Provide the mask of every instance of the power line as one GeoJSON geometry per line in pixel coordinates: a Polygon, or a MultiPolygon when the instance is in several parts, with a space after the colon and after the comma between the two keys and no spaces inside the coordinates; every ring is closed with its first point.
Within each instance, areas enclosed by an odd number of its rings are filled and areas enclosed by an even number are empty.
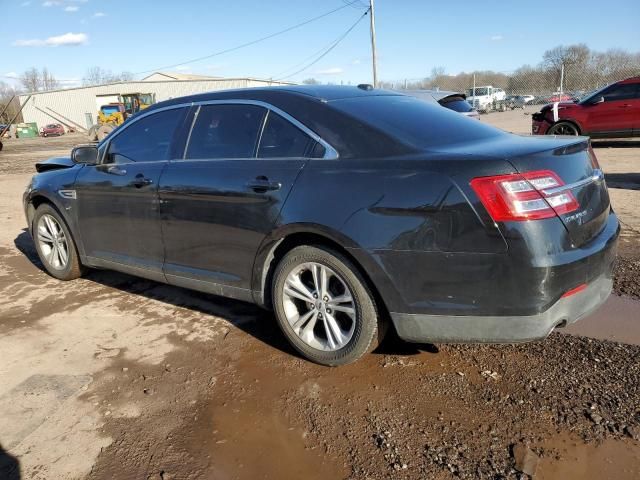
{"type": "Polygon", "coordinates": [[[195,58],[181,62],[134,73],[133,75],[138,75],[172,68],[208,59],[217,56],[235,51],[275,37],[328,16],[336,12],[349,7],[359,0],[353,0],[352,2],[346,3],[339,7],[307,20],[279,31],[242,44],[207,55],[195,58]]]}
{"type": "MultiPolygon", "coordinates": [[[[299,62],[284,70],[283,70],[276,74],[269,77],[274,79],[279,78],[282,76],[306,63],[308,61],[323,53],[327,49],[329,48],[341,38],[343,34],[341,35],[319,49],[299,62]]],[[[359,16],[358,21],[362,20],[359,16]]]]}
{"type": "Polygon", "coordinates": [[[360,10],[369,8],[369,6],[363,3],[359,0],[352,1],[350,2],[347,0],[342,0],[342,2],[350,6],[355,9],[360,10]]]}
{"type": "Polygon", "coordinates": [[[306,70],[318,62],[334,49],[341,41],[345,39],[348,35],[360,22],[369,12],[368,8],[356,21],[356,22],[333,42],[331,43],[329,47],[314,60],[302,68],[286,76],[275,79],[276,80],[283,80],[289,78],[298,74],[306,70]]]}

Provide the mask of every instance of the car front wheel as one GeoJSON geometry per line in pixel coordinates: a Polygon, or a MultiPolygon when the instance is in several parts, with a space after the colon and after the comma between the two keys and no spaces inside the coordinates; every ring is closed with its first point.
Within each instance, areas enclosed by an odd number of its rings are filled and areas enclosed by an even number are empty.
{"type": "Polygon", "coordinates": [[[375,349],[384,335],[384,326],[380,318],[372,295],[363,277],[351,261],[339,253],[323,247],[301,246],[293,249],[284,256],[276,268],[273,279],[272,300],[278,323],[284,334],[297,351],[313,362],[329,366],[335,366],[353,362],[369,351],[375,349]]]}
{"type": "Polygon", "coordinates": [[[57,211],[50,204],[42,204],[36,210],[33,221],[32,233],[38,255],[45,268],[52,276],[61,280],[72,280],[82,275],[82,268],[73,238],[66,224],[57,211]]]}
{"type": "Polygon", "coordinates": [[[573,124],[569,122],[559,122],[554,125],[548,130],[547,134],[552,135],[567,135],[576,136],[580,134],[577,127],[573,124]]]}

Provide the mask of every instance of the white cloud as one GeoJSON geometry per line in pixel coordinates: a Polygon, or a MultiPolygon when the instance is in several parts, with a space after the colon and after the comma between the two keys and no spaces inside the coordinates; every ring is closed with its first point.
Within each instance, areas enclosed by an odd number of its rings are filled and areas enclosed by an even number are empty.
{"type": "Polygon", "coordinates": [[[321,70],[315,72],[315,74],[320,75],[332,75],[339,74],[343,72],[343,69],[339,67],[333,67],[321,70]]]}
{"type": "Polygon", "coordinates": [[[103,12],[97,12],[92,16],[95,18],[105,17],[107,15],[103,12]]]}
{"type": "Polygon", "coordinates": [[[61,2],[57,0],[48,0],[42,3],[43,8],[44,7],[50,7],[57,6],[61,5],[61,2]]]}
{"type": "Polygon", "coordinates": [[[67,12],[77,12],[79,9],[79,7],[77,6],[68,6],[63,9],[67,12]]]}
{"type": "Polygon", "coordinates": [[[62,35],[50,37],[44,40],[38,39],[18,40],[13,43],[13,46],[22,47],[41,47],[46,46],[50,47],[65,46],[76,46],[86,44],[88,41],[88,36],[84,33],[72,33],[70,32],[62,35]]]}
{"type": "Polygon", "coordinates": [[[191,71],[191,67],[187,66],[178,66],[174,68],[176,69],[174,70],[184,72],[189,72],[191,71]]]}
{"type": "Polygon", "coordinates": [[[503,40],[504,37],[502,35],[498,34],[490,37],[490,40],[493,41],[499,41],[503,40]]]}
{"type": "Polygon", "coordinates": [[[4,74],[4,77],[12,78],[16,79],[18,78],[18,74],[16,72],[12,71],[4,74]]]}
{"type": "Polygon", "coordinates": [[[363,62],[359,59],[356,59],[352,60],[351,64],[354,65],[358,65],[362,63],[363,62]]]}

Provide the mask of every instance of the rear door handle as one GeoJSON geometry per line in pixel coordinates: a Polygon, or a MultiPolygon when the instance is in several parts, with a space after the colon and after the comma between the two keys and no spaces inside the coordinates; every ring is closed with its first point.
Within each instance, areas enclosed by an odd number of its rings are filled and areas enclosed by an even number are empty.
{"type": "Polygon", "coordinates": [[[279,190],[282,186],[280,182],[274,182],[270,181],[266,176],[260,176],[253,180],[252,180],[247,183],[247,187],[257,192],[262,192],[279,190]]]}
{"type": "Polygon", "coordinates": [[[152,184],[153,182],[151,179],[147,178],[141,173],[140,173],[135,176],[133,181],[131,182],[134,187],[139,188],[152,184]]]}

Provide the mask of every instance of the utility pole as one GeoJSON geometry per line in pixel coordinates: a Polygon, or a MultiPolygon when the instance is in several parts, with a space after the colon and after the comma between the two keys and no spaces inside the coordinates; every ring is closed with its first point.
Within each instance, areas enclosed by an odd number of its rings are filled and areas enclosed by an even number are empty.
{"type": "Polygon", "coordinates": [[[372,58],[373,80],[373,87],[377,88],[378,83],[377,78],[377,63],[376,44],[375,21],[374,4],[374,0],[369,0],[370,6],[369,10],[370,18],[370,32],[371,36],[372,58]]]}

